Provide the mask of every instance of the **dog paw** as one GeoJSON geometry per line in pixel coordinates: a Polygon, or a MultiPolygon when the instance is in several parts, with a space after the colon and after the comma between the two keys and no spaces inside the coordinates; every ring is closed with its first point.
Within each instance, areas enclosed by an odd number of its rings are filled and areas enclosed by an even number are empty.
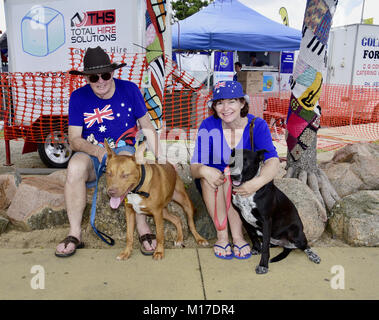
{"type": "Polygon", "coordinates": [[[255,270],[256,274],[266,274],[268,272],[268,268],[263,266],[258,265],[255,270]]]}
{"type": "Polygon", "coordinates": [[[180,248],[184,248],[185,247],[183,242],[181,241],[174,241],[174,246],[180,248]]]}
{"type": "Polygon", "coordinates": [[[308,256],[309,259],[313,262],[317,264],[320,264],[321,260],[321,259],[318,255],[314,254],[312,256],[308,256]]]}
{"type": "Polygon", "coordinates": [[[310,249],[307,249],[303,251],[307,254],[307,255],[309,259],[310,260],[315,263],[318,264],[321,262],[321,258],[315,253],[310,249]]]}
{"type": "Polygon", "coordinates": [[[197,241],[198,245],[200,245],[204,247],[210,246],[209,245],[209,244],[207,240],[203,239],[197,241]]]}
{"type": "Polygon", "coordinates": [[[131,253],[129,252],[123,252],[125,251],[122,252],[118,255],[116,259],[119,260],[125,260],[129,258],[131,253]]]}
{"type": "Polygon", "coordinates": [[[160,260],[164,258],[164,253],[162,252],[154,252],[153,257],[154,260],[160,260]]]}

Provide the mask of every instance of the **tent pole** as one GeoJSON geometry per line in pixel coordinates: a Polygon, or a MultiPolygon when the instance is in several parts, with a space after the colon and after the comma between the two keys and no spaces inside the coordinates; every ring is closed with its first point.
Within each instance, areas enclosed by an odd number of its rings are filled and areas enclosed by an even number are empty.
{"type": "Polygon", "coordinates": [[[208,73],[207,86],[207,90],[210,91],[210,81],[211,65],[211,55],[208,55],[208,73]]]}
{"type": "Polygon", "coordinates": [[[282,51],[280,51],[279,62],[278,78],[279,88],[279,99],[281,96],[281,65],[282,55],[282,51]]]}

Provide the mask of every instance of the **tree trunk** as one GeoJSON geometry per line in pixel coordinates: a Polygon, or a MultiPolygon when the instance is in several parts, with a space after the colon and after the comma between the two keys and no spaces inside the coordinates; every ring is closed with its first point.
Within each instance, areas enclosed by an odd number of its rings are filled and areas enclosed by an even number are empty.
{"type": "Polygon", "coordinates": [[[304,152],[300,158],[296,162],[288,152],[287,155],[287,164],[286,168],[287,172],[284,178],[296,178],[308,185],[315,194],[322,205],[330,211],[334,205],[340,198],[324,172],[317,166],[317,137],[316,135],[311,144],[304,152]]]}
{"type": "Polygon", "coordinates": [[[322,75],[326,68],[327,51],[326,47],[333,15],[335,11],[338,1],[334,0],[324,1],[307,1],[304,19],[301,46],[291,82],[292,92],[288,114],[287,133],[286,141],[288,146],[287,161],[287,173],[285,177],[297,178],[305,183],[312,189],[323,206],[330,211],[339,197],[326,175],[317,165],[317,132],[319,128],[320,112],[321,108],[318,103],[323,81],[322,75]]]}

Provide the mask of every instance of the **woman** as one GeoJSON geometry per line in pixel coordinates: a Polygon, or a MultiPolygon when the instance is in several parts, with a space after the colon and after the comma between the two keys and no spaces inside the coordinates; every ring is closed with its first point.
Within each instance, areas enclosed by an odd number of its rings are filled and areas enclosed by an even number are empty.
{"type": "MultiPolygon", "coordinates": [[[[214,246],[214,252],[216,257],[224,259],[246,259],[251,256],[249,244],[243,239],[242,222],[236,210],[231,206],[226,214],[228,189],[231,184],[224,174],[224,170],[228,164],[232,149],[251,149],[249,130],[249,125],[254,116],[248,113],[248,105],[241,84],[235,81],[223,81],[217,83],[214,88],[211,108],[214,114],[203,121],[199,129],[195,148],[191,163],[191,174],[200,183],[202,195],[209,213],[212,218],[217,230],[217,240],[214,246]],[[229,241],[227,224],[223,229],[223,223],[226,215],[231,233],[233,249],[229,241]],[[215,212],[217,208],[217,221],[215,221],[215,212]]],[[[271,135],[266,122],[260,118],[256,118],[254,125],[253,137],[254,141],[254,150],[266,149],[264,164],[258,176],[238,187],[233,187],[233,192],[242,196],[250,196],[275,177],[279,168],[279,161],[277,153],[272,141],[271,135]]]]}

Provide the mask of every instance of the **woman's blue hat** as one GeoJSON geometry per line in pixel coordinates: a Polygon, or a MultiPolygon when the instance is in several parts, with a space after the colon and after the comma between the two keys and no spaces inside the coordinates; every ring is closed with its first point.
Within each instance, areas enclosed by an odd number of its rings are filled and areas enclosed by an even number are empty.
{"type": "Polygon", "coordinates": [[[245,98],[245,94],[243,93],[243,89],[241,84],[239,82],[235,81],[218,81],[214,87],[213,92],[213,98],[210,100],[213,101],[223,99],[244,98],[245,98]]]}

